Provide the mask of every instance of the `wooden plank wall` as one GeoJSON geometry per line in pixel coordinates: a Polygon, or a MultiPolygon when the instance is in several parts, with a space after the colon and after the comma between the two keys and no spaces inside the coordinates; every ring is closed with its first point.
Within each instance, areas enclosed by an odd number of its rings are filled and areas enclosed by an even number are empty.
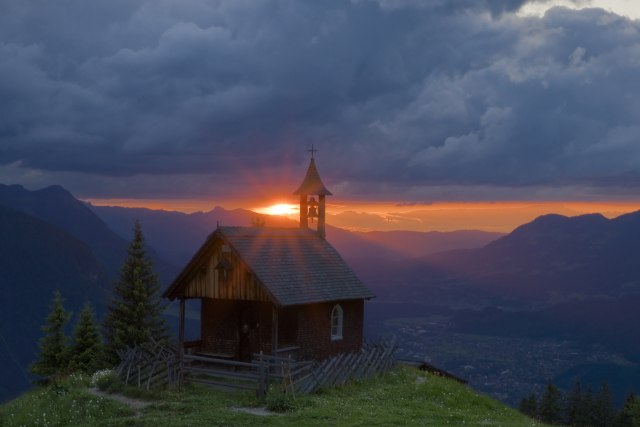
{"type": "Polygon", "coordinates": [[[255,277],[233,253],[222,253],[221,245],[216,245],[208,256],[204,257],[200,264],[195,269],[184,292],[184,298],[203,298],[226,299],[270,302],[269,298],[257,281],[255,277]],[[233,267],[225,280],[221,271],[215,269],[224,255],[233,267]]]}

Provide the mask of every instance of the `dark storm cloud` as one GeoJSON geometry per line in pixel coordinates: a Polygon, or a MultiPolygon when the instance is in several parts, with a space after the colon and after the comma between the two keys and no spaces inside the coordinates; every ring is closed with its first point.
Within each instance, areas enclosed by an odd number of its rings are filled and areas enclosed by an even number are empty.
{"type": "Polygon", "coordinates": [[[344,194],[360,192],[364,183],[387,191],[431,185],[509,187],[528,186],[612,186],[632,188],[640,187],[640,24],[600,10],[551,9],[543,18],[521,18],[514,14],[524,1],[439,0],[430,2],[405,0],[300,2],[294,1],[98,1],[63,0],[55,1],[3,1],[0,12],[0,164],[28,171],[87,174],[120,190],[121,177],[183,175],[182,179],[140,179],[140,185],[154,192],[154,181],[169,193],[204,174],[223,182],[240,167],[259,170],[301,163],[311,142],[320,146],[321,168],[344,194]]]}

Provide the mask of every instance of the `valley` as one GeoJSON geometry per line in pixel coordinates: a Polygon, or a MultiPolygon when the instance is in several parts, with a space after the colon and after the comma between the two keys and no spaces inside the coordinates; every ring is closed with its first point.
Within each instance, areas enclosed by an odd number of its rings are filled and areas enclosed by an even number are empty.
{"type": "MultiPolygon", "coordinates": [[[[623,356],[600,344],[587,344],[574,341],[550,338],[509,337],[455,332],[450,326],[451,317],[440,314],[429,314],[425,312],[421,317],[397,317],[389,318],[382,315],[377,318],[370,318],[366,325],[369,331],[386,337],[395,336],[399,345],[398,357],[402,359],[424,361],[454,374],[469,381],[470,386],[512,406],[517,406],[520,399],[534,391],[538,394],[544,387],[548,379],[555,379],[569,376],[561,381],[563,386],[571,387],[575,377],[570,371],[582,366],[630,368],[635,365],[623,356]]],[[[629,382],[611,384],[618,393],[618,400],[623,399],[628,391],[629,382]]],[[[599,381],[607,380],[611,383],[612,379],[595,376],[594,389],[600,385],[599,381]]]]}

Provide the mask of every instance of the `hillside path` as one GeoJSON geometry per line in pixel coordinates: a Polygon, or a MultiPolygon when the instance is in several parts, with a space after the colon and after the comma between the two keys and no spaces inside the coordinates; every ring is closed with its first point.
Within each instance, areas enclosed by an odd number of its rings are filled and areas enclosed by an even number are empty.
{"type": "Polygon", "coordinates": [[[119,394],[112,394],[101,391],[96,388],[87,388],[87,391],[92,395],[104,398],[113,400],[126,405],[133,409],[138,413],[142,409],[152,404],[153,402],[146,401],[138,399],[130,398],[126,396],[119,394]]]}

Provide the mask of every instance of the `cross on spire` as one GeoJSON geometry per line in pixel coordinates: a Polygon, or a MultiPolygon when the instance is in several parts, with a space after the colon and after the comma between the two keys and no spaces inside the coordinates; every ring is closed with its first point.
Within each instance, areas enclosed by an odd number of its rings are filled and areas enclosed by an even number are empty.
{"type": "Polygon", "coordinates": [[[312,149],[307,151],[311,152],[311,158],[314,159],[314,153],[318,151],[317,149],[314,149],[314,145],[312,144],[312,149]]]}

